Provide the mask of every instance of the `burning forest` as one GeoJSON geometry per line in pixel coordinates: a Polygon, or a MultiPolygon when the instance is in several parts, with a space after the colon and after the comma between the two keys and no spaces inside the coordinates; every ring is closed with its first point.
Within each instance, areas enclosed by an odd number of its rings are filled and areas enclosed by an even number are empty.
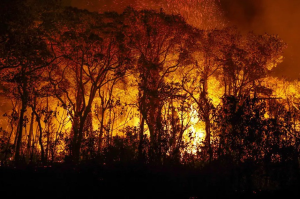
{"type": "MultiPolygon", "coordinates": [[[[120,6],[114,11],[104,7],[95,12],[70,6],[63,6],[59,1],[13,0],[4,0],[0,7],[0,87],[1,91],[0,148],[1,174],[7,179],[20,169],[29,168],[25,173],[36,179],[49,174],[56,176],[68,173],[59,186],[78,175],[78,183],[87,180],[87,185],[73,185],[71,193],[77,195],[79,187],[92,188],[89,194],[96,194],[98,187],[102,190],[111,190],[113,181],[124,196],[131,195],[125,191],[131,188],[126,183],[143,182],[147,189],[142,185],[135,185],[144,192],[166,186],[161,196],[157,190],[153,198],[177,198],[197,198],[205,195],[215,197],[239,197],[265,193],[276,194],[280,191],[292,190],[299,185],[300,122],[299,81],[275,77],[272,72],[284,59],[284,51],[289,48],[278,35],[243,32],[225,23],[217,5],[220,1],[199,0],[187,1],[151,1],[146,4],[136,1],[117,1],[112,4],[120,6]],[[168,189],[175,190],[174,195],[169,195],[168,189]],[[140,175],[144,176],[148,182],[141,181],[140,175]],[[120,178],[125,181],[125,185],[119,182],[120,178]],[[98,176],[92,179],[85,176],[98,176]]],[[[3,179],[2,187],[10,187],[3,179]]],[[[39,185],[43,191],[48,189],[39,185]]]]}

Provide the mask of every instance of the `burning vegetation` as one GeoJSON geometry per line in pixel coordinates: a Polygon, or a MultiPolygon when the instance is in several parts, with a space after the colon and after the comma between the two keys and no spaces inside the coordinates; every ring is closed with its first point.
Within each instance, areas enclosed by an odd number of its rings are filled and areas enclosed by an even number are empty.
{"type": "MultiPolygon", "coordinates": [[[[102,165],[112,165],[118,163],[136,163],[150,165],[186,165],[192,168],[212,168],[224,164],[231,169],[234,181],[234,189],[245,189],[250,183],[253,189],[270,189],[281,186],[280,182],[291,183],[294,175],[299,174],[299,149],[300,145],[299,122],[299,82],[272,77],[270,71],[283,60],[282,55],[286,45],[277,35],[240,34],[238,30],[222,25],[218,28],[205,26],[196,21],[187,23],[185,18],[178,14],[168,14],[163,11],[145,10],[129,7],[122,12],[92,12],[71,7],[61,7],[54,3],[40,5],[18,0],[3,3],[1,12],[0,74],[2,98],[8,108],[3,111],[2,126],[0,134],[0,150],[1,166],[12,165],[35,164],[50,165],[56,162],[66,162],[79,163],[93,160],[102,165]],[[274,174],[279,171],[277,165],[290,170],[281,179],[274,174]]],[[[214,12],[215,7],[210,7],[210,14],[214,12]]],[[[172,0],[165,5],[171,6],[172,0]]]]}

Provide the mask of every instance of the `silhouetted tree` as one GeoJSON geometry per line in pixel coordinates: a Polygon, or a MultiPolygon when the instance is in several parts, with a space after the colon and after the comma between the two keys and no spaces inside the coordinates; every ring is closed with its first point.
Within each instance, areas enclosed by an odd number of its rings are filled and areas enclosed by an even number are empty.
{"type": "Polygon", "coordinates": [[[23,133],[23,128],[26,124],[24,122],[24,116],[33,90],[37,85],[46,67],[50,65],[56,58],[52,52],[44,38],[45,34],[40,28],[39,19],[40,21],[40,16],[39,12],[46,10],[40,6],[33,6],[35,2],[25,1],[22,2],[18,1],[14,1],[8,4],[6,0],[3,7],[9,10],[4,11],[5,20],[4,23],[4,34],[1,35],[3,40],[1,44],[1,62],[0,66],[1,72],[1,78],[3,86],[7,89],[8,96],[17,98],[21,103],[21,109],[19,118],[18,131],[16,134],[17,138],[15,158],[16,162],[18,163],[20,155],[20,151],[22,143],[23,133]],[[15,11],[18,13],[10,13],[15,11]],[[11,10],[7,8],[12,8],[11,10]]]}
{"type": "MultiPolygon", "coordinates": [[[[176,71],[178,67],[182,66],[188,58],[187,41],[190,41],[193,29],[187,25],[182,17],[173,15],[168,15],[162,12],[158,13],[150,10],[136,11],[131,8],[127,8],[122,15],[124,18],[124,24],[129,27],[125,30],[127,44],[131,50],[132,55],[136,58],[135,70],[138,76],[139,102],[139,109],[143,117],[141,121],[145,120],[149,128],[151,144],[150,151],[151,155],[150,159],[158,164],[161,160],[162,151],[161,142],[163,134],[162,109],[166,100],[167,100],[174,94],[172,89],[165,80],[165,77],[176,71]]],[[[144,125],[142,121],[140,126],[144,125]]]]}
{"type": "Polygon", "coordinates": [[[59,13],[59,21],[52,22],[50,17],[45,26],[53,26],[53,32],[49,35],[50,39],[57,44],[56,51],[60,54],[64,56],[57,65],[53,65],[53,67],[49,74],[50,81],[54,89],[57,98],[68,110],[73,123],[72,150],[72,155],[75,161],[79,160],[84,125],[89,113],[91,112],[92,105],[98,90],[102,88],[108,82],[116,80],[124,75],[129,62],[127,55],[127,51],[123,44],[122,31],[117,19],[119,15],[113,14],[102,15],[94,13],[91,13],[73,8],[66,8],[59,13]],[[67,98],[62,98],[64,94],[67,98]]]}

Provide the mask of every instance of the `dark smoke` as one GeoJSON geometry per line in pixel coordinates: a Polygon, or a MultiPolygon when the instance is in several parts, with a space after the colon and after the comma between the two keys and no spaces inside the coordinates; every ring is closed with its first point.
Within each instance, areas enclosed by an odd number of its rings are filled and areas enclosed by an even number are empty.
{"type": "Polygon", "coordinates": [[[292,79],[300,78],[300,35],[300,28],[299,24],[300,14],[300,0],[220,0],[220,6],[224,13],[224,15],[230,24],[238,27],[243,32],[252,31],[259,34],[269,33],[270,34],[276,34],[288,44],[288,47],[285,51],[284,56],[284,60],[274,71],[275,76],[286,77],[292,79]]]}
{"type": "Polygon", "coordinates": [[[223,10],[223,14],[229,21],[229,22],[234,24],[240,27],[242,27],[246,29],[249,29],[252,23],[253,22],[260,16],[261,16],[264,11],[263,7],[262,2],[261,0],[221,0],[220,3],[221,10],[223,10]]]}

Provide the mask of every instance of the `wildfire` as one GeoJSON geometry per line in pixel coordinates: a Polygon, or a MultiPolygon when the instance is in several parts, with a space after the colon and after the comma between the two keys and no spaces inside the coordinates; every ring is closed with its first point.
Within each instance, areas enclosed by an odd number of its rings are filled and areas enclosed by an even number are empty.
{"type": "MultiPolygon", "coordinates": [[[[31,27],[27,32],[34,34],[15,45],[24,50],[16,55],[14,50],[6,49],[11,53],[0,59],[0,64],[5,66],[1,72],[1,86],[5,87],[7,96],[14,99],[12,114],[6,117],[11,132],[5,134],[8,143],[6,147],[10,147],[12,140],[17,144],[16,151],[24,153],[25,147],[21,144],[27,142],[26,155],[33,153],[32,148],[45,157],[72,154],[78,159],[82,156],[101,154],[103,147],[111,147],[115,135],[122,135],[122,139],[128,139],[133,145],[144,135],[148,136],[151,147],[159,145],[160,149],[154,152],[171,149],[174,154],[184,150],[195,155],[203,145],[212,143],[212,137],[227,133],[233,125],[217,126],[217,122],[233,122],[226,117],[237,113],[239,106],[244,103],[248,96],[270,98],[270,89],[273,95],[286,101],[285,107],[289,110],[299,109],[299,81],[291,82],[268,77],[268,72],[282,61],[282,50],[286,47],[276,35],[241,35],[236,29],[224,27],[219,18],[217,1],[203,0],[182,1],[178,0],[168,0],[157,4],[153,1],[133,3],[133,8],[128,8],[122,13],[91,13],[87,11],[71,8],[63,8],[50,14],[49,18],[31,27]],[[38,48],[27,54],[28,48],[27,44],[29,39],[36,39],[38,48]],[[142,10],[145,8],[152,8],[155,10],[142,10]],[[227,99],[229,107],[224,107],[227,99]],[[230,102],[235,109],[230,110],[230,102]],[[204,144],[204,139],[211,140],[204,144]],[[53,16],[59,16],[54,21],[53,16]]],[[[295,127],[300,122],[294,121],[295,127]]],[[[270,116],[266,111],[265,118],[270,116]]]]}
{"type": "Polygon", "coordinates": [[[198,114],[195,108],[191,105],[190,120],[190,126],[187,131],[189,133],[185,135],[185,139],[189,144],[187,148],[186,147],[186,152],[193,154],[198,154],[196,153],[200,151],[200,148],[203,144],[205,136],[205,132],[203,122],[200,121],[198,117],[198,114]]]}

